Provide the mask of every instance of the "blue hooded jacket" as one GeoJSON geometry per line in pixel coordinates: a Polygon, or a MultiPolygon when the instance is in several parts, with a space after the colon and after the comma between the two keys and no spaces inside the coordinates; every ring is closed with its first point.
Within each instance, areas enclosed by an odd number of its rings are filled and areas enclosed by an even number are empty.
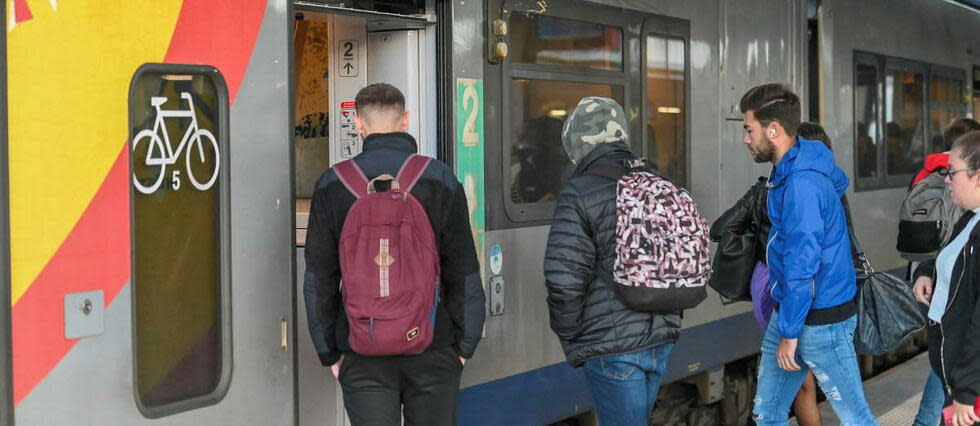
{"type": "Polygon", "coordinates": [[[771,269],[770,280],[773,298],[779,306],[778,329],[783,338],[798,338],[810,310],[834,307],[853,300],[857,289],[845,214],[840,200],[849,184],[848,176],[835,164],[833,153],[820,142],[798,138],[797,143],[786,153],[770,175],[767,210],[772,224],[767,252],[767,262],[771,269]]]}

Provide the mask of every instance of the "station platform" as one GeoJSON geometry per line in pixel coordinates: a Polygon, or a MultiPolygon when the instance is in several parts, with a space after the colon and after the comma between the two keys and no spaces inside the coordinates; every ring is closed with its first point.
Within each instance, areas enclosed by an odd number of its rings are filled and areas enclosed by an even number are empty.
{"type": "MultiPolygon", "coordinates": [[[[911,359],[876,376],[866,381],[864,385],[865,395],[872,411],[881,425],[912,425],[917,412],[926,378],[930,370],[927,351],[911,359]]],[[[840,425],[840,423],[829,403],[825,401],[820,404],[822,422],[824,426],[840,425]]],[[[790,425],[797,425],[795,419],[791,419],[790,425]]]]}

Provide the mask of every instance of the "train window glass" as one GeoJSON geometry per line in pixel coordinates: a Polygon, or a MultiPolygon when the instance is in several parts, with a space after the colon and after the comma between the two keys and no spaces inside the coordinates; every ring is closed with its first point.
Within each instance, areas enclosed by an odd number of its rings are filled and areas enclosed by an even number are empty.
{"type": "Polygon", "coordinates": [[[224,82],[217,70],[210,67],[148,64],[139,69],[133,79],[130,94],[130,124],[132,180],[131,229],[135,382],[137,402],[145,416],[156,417],[216,402],[224,392],[230,371],[229,275],[227,146],[228,128],[228,97],[224,82]]]}
{"type": "Polygon", "coordinates": [[[854,116],[855,132],[856,183],[858,190],[869,190],[907,186],[913,174],[921,169],[926,154],[947,150],[942,130],[954,118],[963,116],[967,113],[963,99],[968,79],[966,73],[959,69],[869,53],[855,52],[854,116]]]}
{"type": "Polygon", "coordinates": [[[621,71],[623,66],[623,40],[622,29],[615,27],[542,15],[513,14],[510,19],[511,27],[510,45],[512,53],[512,61],[533,64],[553,64],[607,70],[621,71]]]}
{"type": "Polygon", "coordinates": [[[918,171],[923,163],[925,148],[924,103],[924,78],[922,73],[895,69],[888,69],[885,75],[884,96],[884,134],[886,150],[886,171],[889,176],[911,175],[918,171]]]}
{"type": "Polygon", "coordinates": [[[872,65],[860,64],[856,66],[855,96],[854,100],[856,131],[857,174],[859,178],[873,178],[877,176],[878,150],[878,132],[879,128],[877,103],[878,95],[878,68],[872,65]]]}
{"type": "Polygon", "coordinates": [[[929,119],[930,129],[930,153],[942,152],[949,149],[943,135],[943,130],[955,118],[962,117],[964,112],[961,99],[964,87],[964,81],[933,74],[930,83],[929,119]]]}
{"type": "Polygon", "coordinates": [[[973,70],[973,117],[976,120],[980,120],[980,67],[974,67],[973,70]]]}
{"type": "Polygon", "coordinates": [[[564,182],[564,178],[570,171],[570,161],[562,146],[561,135],[563,125],[567,116],[584,96],[604,96],[623,102],[623,87],[603,84],[519,78],[514,78],[511,87],[511,118],[513,123],[510,150],[509,192],[513,203],[538,203],[553,202],[564,182]]]}
{"type": "Polygon", "coordinates": [[[646,133],[646,157],[653,166],[681,185],[686,185],[686,116],[685,41],[680,38],[671,38],[651,35],[647,37],[646,100],[647,104],[646,133]]]}

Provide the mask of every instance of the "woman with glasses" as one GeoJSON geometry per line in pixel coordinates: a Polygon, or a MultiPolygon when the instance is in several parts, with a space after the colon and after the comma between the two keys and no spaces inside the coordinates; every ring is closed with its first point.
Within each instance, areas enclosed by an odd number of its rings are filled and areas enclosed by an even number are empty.
{"type": "Polygon", "coordinates": [[[954,235],[940,252],[937,258],[923,263],[916,269],[914,291],[921,300],[929,303],[929,349],[931,366],[942,381],[947,404],[952,406],[950,424],[957,426],[967,426],[980,422],[980,417],[973,411],[980,391],[980,227],[976,226],[980,218],[980,130],[964,134],[954,142],[950,155],[950,167],[943,172],[954,203],[967,211],[954,227],[954,235]]]}

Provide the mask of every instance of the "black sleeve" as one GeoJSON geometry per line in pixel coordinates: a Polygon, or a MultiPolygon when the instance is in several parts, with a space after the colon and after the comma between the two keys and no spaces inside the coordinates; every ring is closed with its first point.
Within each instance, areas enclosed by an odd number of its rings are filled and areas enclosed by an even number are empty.
{"type": "Polygon", "coordinates": [[[710,228],[709,237],[714,242],[719,242],[724,235],[730,232],[743,233],[747,227],[753,220],[753,213],[765,188],[757,182],[730,208],[723,212],[718,219],[714,221],[710,228]]]}
{"type": "Polygon", "coordinates": [[[457,333],[456,349],[463,358],[472,357],[482,336],[486,313],[485,296],[480,273],[464,190],[458,181],[453,180],[455,186],[451,191],[451,199],[446,218],[439,237],[439,244],[441,268],[441,279],[444,286],[447,300],[446,307],[457,333]]]}
{"type": "Polygon", "coordinates": [[[919,277],[924,276],[935,278],[935,259],[930,259],[919,264],[915,270],[913,276],[912,282],[914,283],[919,277]]]}
{"type": "MultiPolygon", "coordinates": [[[[950,384],[952,388],[952,397],[958,402],[972,406],[980,394],[980,300],[976,300],[974,304],[970,322],[963,336],[964,341],[962,350],[959,359],[955,361],[950,373],[950,384]]],[[[974,286],[980,285],[980,281],[975,278],[971,280],[974,286]]]]}
{"type": "Polygon", "coordinates": [[[321,362],[325,367],[334,364],[341,355],[336,340],[336,327],[342,301],[339,287],[341,279],[338,248],[339,229],[335,229],[325,189],[318,188],[314,194],[309,219],[305,250],[306,268],[304,276],[304,296],[309,327],[313,343],[321,362]]]}
{"type": "Polygon", "coordinates": [[[548,239],[544,263],[544,272],[547,289],[551,328],[563,342],[573,339],[578,332],[588,290],[595,272],[596,260],[596,248],[588,227],[585,215],[580,203],[581,197],[571,188],[567,186],[559,195],[548,239]]]}
{"type": "Polygon", "coordinates": [[[714,242],[721,241],[721,237],[730,232],[738,232],[744,230],[746,225],[752,220],[752,207],[751,203],[754,198],[752,193],[756,186],[753,186],[731,207],[723,213],[711,225],[711,230],[708,234],[714,242]]]}

